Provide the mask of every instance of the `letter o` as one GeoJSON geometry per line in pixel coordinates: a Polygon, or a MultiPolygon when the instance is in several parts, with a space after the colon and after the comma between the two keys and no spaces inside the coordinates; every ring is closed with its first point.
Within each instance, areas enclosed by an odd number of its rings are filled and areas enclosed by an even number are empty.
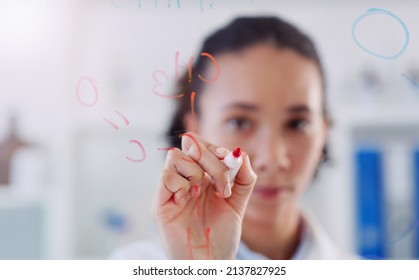
{"type": "Polygon", "coordinates": [[[356,18],[352,25],[352,35],[354,39],[356,44],[363,50],[371,55],[378,57],[382,59],[391,60],[398,58],[405,50],[407,48],[409,41],[409,32],[404,22],[396,15],[386,10],[378,8],[373,8],[369,9],[363,14],[356,18]],[[403,46],[402,47],[396,54],[392,55],[384,55],[373,51],[368,49],[361,44],[358,40],[355,34],[355,30],[358,23],[367,16],[381,14],[386,15],[392,17],[398,21],[402,27],[405,33],[405,41],[403,46]]]}

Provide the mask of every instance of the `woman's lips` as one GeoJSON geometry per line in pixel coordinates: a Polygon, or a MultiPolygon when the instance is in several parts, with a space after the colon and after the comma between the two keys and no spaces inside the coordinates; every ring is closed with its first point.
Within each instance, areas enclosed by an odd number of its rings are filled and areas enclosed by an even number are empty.
{"type": "Polygon", "coordinates": [[[285,192],[290,190],[290,188],[279,186],[255,186],[254,191],[253,189],[253,194],[265,198],[275,198],[281,194],[285,192]]]}

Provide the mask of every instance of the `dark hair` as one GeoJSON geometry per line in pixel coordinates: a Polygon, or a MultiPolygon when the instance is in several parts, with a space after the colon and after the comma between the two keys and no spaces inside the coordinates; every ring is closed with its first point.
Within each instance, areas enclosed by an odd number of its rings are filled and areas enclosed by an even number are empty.
{"type": "MultiPolygon", "coordinates": [[[[317,52],[314,44],[310,38],[295,27],[283,20],[276,17],[242,17],[234,19],[231,23],[217,31],[208,37],[204,42],[200,53],[205,52],[213,56],[230,52],[236,52],[254,45],[264,43],[269,43],[281,49],[290,49],[307,58],[311,59],[317,66],[321,75],[323,90],[323,111],[324,117],[330,120],[330,117],[327,108],[325,93],[326,90],[324,72],[317,52]]],[[[207,65],[208,58],[200,56],[192,67],[192,79],[185,73],[177,83],[178,92],[186,94],[181,98],[177,100],[177,107],[170,126],[166,135],[171,145],[180,148],[180,142],[179,133],[185,132],[184,122],[184,118],[187,113],[191,111],[190,101],[188,97],[192,90],[196,92],[195,104],[199,104],[198,100],[204,84],[202,80],[198,78],[198,73],[204,73],[207,65]]],[[[328,159],[327,144],[323,150],[323,161],[328,159]]],[[[199,106],[196,106],[195,111],[199,117],[199,106]]]]}

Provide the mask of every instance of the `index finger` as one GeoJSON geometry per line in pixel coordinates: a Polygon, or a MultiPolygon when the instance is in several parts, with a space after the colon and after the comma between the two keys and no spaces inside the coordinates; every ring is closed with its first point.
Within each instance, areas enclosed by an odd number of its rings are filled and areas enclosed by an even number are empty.
{"type": "MultiPolygon", "coordinates": [[[[202,148],[204,147],[217,157],[219,159],[223,159],[225,156],[229,151],[225,148],[220,146],[214,145],[206,141],[198,135],[196,133],[190,132],[186,132],[188,133],[183,133],[179,135],[183,140],[183,137],[191,139],[192,142],[188,141],[181,141],[182,149],[184,151],[188,151],[191,147],[194,143],[195,144],[198,150],[198,155],[196,159],[196,162],[200,160],[202,156],[202,148]]],[[[191,162],[191,160],[186,158],[183,159],[191,162]]]]}
{"type": "Polygon", "coordinates": [[[220,160],[228,153],[227,149],[211,144],[204,140],[194,133],[186,133],[182,135],[182,149],[194,162],[199,164],[203,168],[205,172],[209,174],[213,181],[215,188],[220,195],[224,197],[229,197],[231,194],[231,184],[229,178],[228,167],[220,160]]]}

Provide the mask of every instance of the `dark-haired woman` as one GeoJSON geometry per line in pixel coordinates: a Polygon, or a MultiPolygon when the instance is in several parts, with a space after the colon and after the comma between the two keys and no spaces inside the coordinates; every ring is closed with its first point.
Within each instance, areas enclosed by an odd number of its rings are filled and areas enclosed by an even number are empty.
{"type": "MultiPolygon", "coordinates": [[[[190,112],[189,99],[179,99],[178,108],[169,131],[169,135],[176,131],[188,131],[179,141],[172,137],[172,144],[179,147],[168,152],[155,200],[154,213],[160,233],[161,245],[148,242],[141,242],[115,252],[113,258],[151,259],[340,259],[353,257],[337,248],[312,215],[302,212],[298,205],[299,199],[313,179],[321,162],[327,158],[326,146],[330,120],[326,107],[324,74],[315,46],[307,36],[285,21],[274,17],[248,17],[235,20],[206,39],[201,51],[215,56],[221,70],[220,78],[215,83],[206,83],[195,76],[190,83],[186,73],[179,83],[183,92],[197,91],[195,113],[190,112]],[[230,184],[228,169],[222,160],[236,146],[243,150],[243,163],[234,181],[230,184]]],[[[212,69],[207,57],[201,57],[194,65],[193,73],[205,73],[209,76],[212,69]]]]}

